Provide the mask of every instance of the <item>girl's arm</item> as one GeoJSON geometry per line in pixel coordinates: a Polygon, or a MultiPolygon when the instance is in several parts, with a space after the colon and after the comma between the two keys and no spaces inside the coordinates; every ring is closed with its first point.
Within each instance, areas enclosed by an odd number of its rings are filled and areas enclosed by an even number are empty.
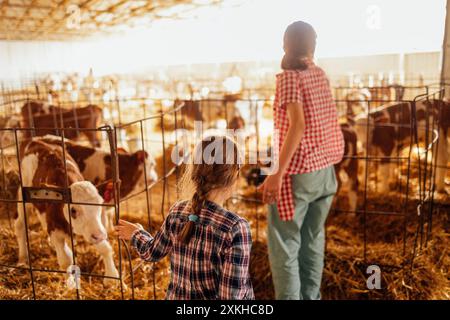
{"type": "Polygon", "coordinates": [[[250,229],[248,224],[245,220],[241,220],[233,226],[231,235],[230,244],[223,253],[223,262],[222,273],[219,285],[218,299],[224,300],[235,299],[254,299],[254,294],[250,280],[249,269],[251,246],[252,242],[250,229]]]}
{"type": "Polygon", "coordinates": [[[119,224],[116,228],[120,238],[126,240],[131,240],[132,247],[136,249],[141,259],[150,262],[157,262],[167,255],[172,246],[169,230],[169,215],[157,233],[154,238],[139,225],[128,222],[123,220],[119,220],[119,224]]]}
{"type": "Polygon", "coordinates": [[[282,179],[289,165],[291,159],[299,145],[303,136],[305,129],[305,120],[302,102],[293,102],[286,105],[287,113],[289,121],[289,127],[284,141],[280,150],[278,166],[278,171],[274,174],[268,177],[259,188],[263,191],[263,202],[270,203],[276,199],[280,189],[281,189],[282,179]]]}
{"type": "Polygon", "coordinates": [[[289,103],[286,105],[287,113],[289,121],[289,127],[284,141],[280,150],[278,174],[283,177],[289,165],[291,159],[299,145],[304,133],[305,129],[305,121],[303,107],[301,102],[296,102],[294,103],[289,103]]]}

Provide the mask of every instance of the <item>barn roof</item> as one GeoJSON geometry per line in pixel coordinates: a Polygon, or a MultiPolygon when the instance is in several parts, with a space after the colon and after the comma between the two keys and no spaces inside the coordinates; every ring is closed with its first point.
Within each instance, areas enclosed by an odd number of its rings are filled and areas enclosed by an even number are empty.
{"type": "Polygon", "coordinates": [[[102,35],[122,32],[134,27],[146,26],[159,19],[178,19],[183,18],[193,10],[203,6],[221,4],[223,0],[98,0],[0,0],[0,40],[75,40],[95,35],[102,35]]]}

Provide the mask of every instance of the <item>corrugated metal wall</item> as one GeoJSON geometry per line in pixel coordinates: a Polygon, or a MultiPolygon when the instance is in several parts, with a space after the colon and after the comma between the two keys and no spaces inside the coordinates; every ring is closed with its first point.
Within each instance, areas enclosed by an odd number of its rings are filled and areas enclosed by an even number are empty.
{"type": "Polygon", "coordinates": [[[440,52],[427,52],[423,53],[405,54],[404,63],[405,75],[406,79],[419,79],[421,76],[427,84],[433,82],[437,83],[439,81],[440,65],[441,67],[442,56],[440,52]]]}
{"type": "MultiPolygon", "coordinates": [[[[86,74],[92,66],[94,74],[111,74],[122,71],[128,60],[127,56],[119,57],[113,61],[108,61],[108,55],[99,55],[92,43],[52,43],[30,42],[0,42],[0,81],[6,81],[28,79],[47,72],[77,72],[81,74],[86,74]]],[[[435,83],[439,81],[441,71],[440,67],[442,59],[441,52],[427,52],[423,53],[374,55],[354,57],[324,58],[318,59],[318,64],[325,69],[334,85],[339,84],[346,85],[350,74],[361,77],[365,85],[368,85],[367,80],[370,74],[376,80],[382,75],[386,80],[390,74],[393,81],[402,83],[400,74],[404,73],[405,84],[418,84],[421,78],[427,83],[435,83]]],[[[243,78],[247,84],[263,85],[263,83],[272,84],[274,75],[280,71],[280,61],[266,62],[248,62],[160,67],[143,67],[138,70],[148,75],[156,71],[163,71],[169,76],[173,76],[179,79],[197,77],[214,80],[235,73],[243,78]]],[[[105,50],[110,51],[115,48],[105,50]]]]}
{"type": "Polygon", "coordinates": [[[440,52],[421,52],[419,53],[397,54],[378,55],[358,57],[334,58],[319,59],[318,63],[328,73],[330,78],[333,82],[343,84],[347,80],[345,76],[350,77],[350,74],[361,77],[364,82],[367,86],[367,78],[372,75],[376,81],[381,74],[387,79],[391,76],[393,81],[397,83],[402,82],[408,85],[433,84],[439,82],[442,56],[440,52]]]}

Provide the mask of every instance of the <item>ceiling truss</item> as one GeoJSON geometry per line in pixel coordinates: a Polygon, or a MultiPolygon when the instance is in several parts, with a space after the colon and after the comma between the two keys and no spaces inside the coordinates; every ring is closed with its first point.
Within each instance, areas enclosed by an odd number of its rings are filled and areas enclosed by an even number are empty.
{"type": "Polygon", "coordinates": [[[76,40],[97,35],[105,35],[123,32],[132,28],[150,26],[155,20],[164,19],[179,19],[186,18],[189,12],[200,7],[222,4],[225,0],[92,0],[0,0],[0,40],[42,40],[57,41],[76,40]]]}

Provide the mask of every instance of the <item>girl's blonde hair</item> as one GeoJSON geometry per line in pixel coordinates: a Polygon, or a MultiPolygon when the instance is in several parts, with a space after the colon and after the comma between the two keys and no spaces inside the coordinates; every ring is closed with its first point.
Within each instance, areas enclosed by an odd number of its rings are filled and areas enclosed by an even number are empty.
{"type": "Polygon", "coordinates": [[[195,229],[195,221],[200,214],[208,195],[211,191],[231,187],[237,180],[241,160],[238,147],[232,139],[226,136],[214,136],[204,138],[194,149],[192,163],[187,166],[182,179],[182,189],[185,197],[189,198],[192,215],[198,216],[193,220],[189,215],[189,220],[185,225],[178,237],[181,242],[188,243],[195,229]]]}

